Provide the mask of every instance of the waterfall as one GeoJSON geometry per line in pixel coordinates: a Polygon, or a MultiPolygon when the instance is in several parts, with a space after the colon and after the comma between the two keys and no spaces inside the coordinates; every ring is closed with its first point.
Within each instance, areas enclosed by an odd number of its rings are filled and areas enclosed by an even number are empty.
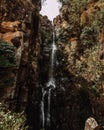
{"type": "Polygon", "coordinates": [[[48,103],[47,112],[46,123],[47,127],[50,127],[50,116],[51,118],[50,113],[50,109],[51,97],[51,88],[49,88],[48,93],[48,103]]]}
{"type": "Polygon", "coordinates": [[[51,63],[49,77],[49,83],[48,81],[47,86],[49,89],[47,93],[48,93],[48,104],[47,117],[47,123],[50,128],[50,116],[51,118],[50,112],[51,98],[51,90],[55,88],[56,88],[56,86],[54,76],[54,69],[55,55],[56,51],[55,38],[55,34],[53,29],[53,37],[52,48],[51,59],[51,63]]]}
{"type": "Polygon", "coordinates": [[[55,88],[56,87],[55,83],[54,74],[54,68],[55,56],[57,48],[55,44],[55,34],[53,30],[53,37],[52,48],[51,59],[51,63],[49,75],[49,82],[47,83],[47,87],[50,87],[55,88]]]}
{"type": "Polygon", "coordinates": [[[50,128],[51,122],[51,116],[50,112],[51,102],[51,91],[56,88],[56,86],[54,76],[54,70],[55,56],[57,48],[56,49],[55,40],[55,33],[53,29],[53,41],[51,47],[51,61],[49,73],[49,80],[47,84],[46,83],[46,88],[42,88],[42,95],[41,106],[41,110],[42,124],[42,129],[46,130],[45,129],[45,124],[47,128],[50,128]],[[46,104],[45,100],[45,96],[47,99],[47,110],[45,110],[45,102],[46,104]]]}
{"type": "Polygon", "coordinates": [[[46,99],[44,99],[46,94],[46,90],[45,92],[44,88],[42,88],[42,94],[41,107],[41,114],[42,118],[41,116],[42,120],[42,128],[44,128],[45,120],[44,105],[44,100],[46,99]]]}

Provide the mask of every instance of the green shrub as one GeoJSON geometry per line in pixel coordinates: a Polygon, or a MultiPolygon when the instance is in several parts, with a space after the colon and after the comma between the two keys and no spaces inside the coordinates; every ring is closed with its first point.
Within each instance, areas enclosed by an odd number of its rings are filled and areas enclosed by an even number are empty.
{"type": "Polygon", "coordinates": [[[14,76],[14,72],[13,72],[16,67],[15,58],[15,47],[13,46],[11,46],[1,39],[0,40],[0,80],[1,78],[0,83],[0,88],[9,86],[13,86],[14,82],[14,79],[15,81],[13,74],[14,76]]]}
{"type": "Polygon", "coordinates": [[[27,128],[29,127],[25,126],[26,117],[24,113],[25,112],[19,113],[12,113],[11,111],[7,110],[6,109],[0,102],[0,130],[27,130],[27,128]]]}
{"type": "Polygon", "coordinates": [[[13,46],[8,45],[6,42],[1,39],[0,40],[0,67],[3,68],[9,67],[7,68],[11,67],[15,67],[15,47],[13,46]]]}

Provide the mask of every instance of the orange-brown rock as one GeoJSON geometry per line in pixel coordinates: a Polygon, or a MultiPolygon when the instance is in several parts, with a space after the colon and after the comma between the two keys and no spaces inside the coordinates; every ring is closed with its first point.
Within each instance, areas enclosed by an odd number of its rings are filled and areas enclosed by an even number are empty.
{"type": "Polygon", "coordinates": [[[80,22],[81,26],[85,26],[88,22],[88,15],[86,11],[86,9],[81,15],[80,22]]]}
{"type": "MultiPolygon", "coordinates": [[[[56,29],[57,27],[56,31],[59,32],[57,31],[61,26],[61,21],[62,23],[61,16],[59,15],[55,18],[54,18],[53,22],[56,29]]],[[[56,34],[57,36],[57,33],[56,34]]]]}
{"type": "Polygon", "coordinates": [[[12,22],[8,21],[9,22],[2,22],[1,25],[1,32],[4,32],[2,33],[7,32],[15,32],[13,31],[17,30],[18,27],[20,23],[21,22],[17,21],[12,22]]]}
{"type": "Polygon", "coordinates": [[[23,2],[24,5],[29,8],[30,6],[32,10],[34,7],[35,7],[31,1],[29,0],[18,0],[18,2],[23,2]]]}
{"type": "Polygon", "coordinates": [[[89,0],[88,2],[88,6],[87,7],[89,8],[95,5],[99,0],[89,0]]]}
{"type": "Polygon", "coordinates": [[[103,27],[99,35],[99,44],[103,44],[104,42],[104,29],[103,27]]]}
{"type": "Polygon", "coordinates": [[[68,22],[67,21],[63,21],[61,24],[62,29],[63,28],[67,28],[68,26],[68,22]]]}
{"type": "Polygon", "coordinates": [[[93,1],[90,3],[89,4],[87,7],[86,9],[85,7],[85,9],[81,15],[80,22],[81,26],[91,25],[91,23],[95,18],[96,13],[102,9],[100,8],[103,8],[104,7],[104,3],[102,3],[102,4],[96,1],[93,1]]]}
{"type": "Polygon", "coordinates": [[[70,39],[71,47],[72,50],[77,48],[78,43],[78,39],[79,38],[75,37],[70,39]]]}
{"type": "Polygon", "coordinates": [[[9,43],[11,43],[11,40],[15,38],[16,37],[22,38],[23,33],[19,31],[15,31],[17,32],[8,32],[0,35],[2,36],[0,38],[9,43]]]}
{"type": "Polygon", "coordinates": [[[86,10],[85,8],[85,10],[81,15],[80,22],[81,26],[91,25],[90,24],[90,22],[94,20],[95,19],[95,15],[99,10],[100,12],[100,8],[97,4],[96,6],[92,6],[86,10]]]}
{"type": "Polygon", "coordinates": [[[100,6],[99,8],[96,4],[96,6],[93,6],[88,9],[87,12],[89,16],[94,16],[96,12],[98,12],[100,10],[100,6]]]}

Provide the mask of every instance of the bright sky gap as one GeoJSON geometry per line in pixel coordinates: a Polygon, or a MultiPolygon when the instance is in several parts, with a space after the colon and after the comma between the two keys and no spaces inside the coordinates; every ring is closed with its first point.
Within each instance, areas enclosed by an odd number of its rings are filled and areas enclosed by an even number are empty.
{"type": "Polygon", "coordinates": [[[59,13],[59,11],[61,4],[56,1],[58,0],[46,0],[43,5],[41,11],[42,16],[43,15],[47,15],[50,20],[52,21],[54,17],[56,17],[59,13]]]}

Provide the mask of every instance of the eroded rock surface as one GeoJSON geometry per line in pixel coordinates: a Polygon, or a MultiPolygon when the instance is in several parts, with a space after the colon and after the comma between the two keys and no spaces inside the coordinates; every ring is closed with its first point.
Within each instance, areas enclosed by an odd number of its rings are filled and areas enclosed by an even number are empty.
{"type": "Polygon", "coordinates": [[[86,1],[84,4],[84,1],[78,2],[70,2],[66,4],[64,2],[60,11],[60,15],[59,15],[54,19],[54,23],[56,31],[57,47],[58,47],[57,54],[57,63],[56,76],[58,87],[60,83],[60,85],[59,89],[64,87],[64,91],[58,90],[58,92],[61,91],[58,96],[58,100],[64,101],[62,106],[65,106],[59,109],[60,113],[64,113],[62,114],[65,116],[59,117],[61,121],[61,129],[64,130],[70,130],[68,129],[75,130],[83,130],[84,128],[84,124],[87,118],[93,114],[97,119],[101,126],[102,125],[104,121],[103,114],[102,109],[103,111],[103,104],[101,100],[103,100],[104,86],[103,87],[104,81],[102,77],[104,77],[103,48],[103,22],[102,22],[104,12],[102,11],[104,6],[104,2],[99,0],[95,1],[91,0],[92,1],[86,1]],[[100,111],[97,105],[99,101],[99,107],[101,108],[100,111]],[[61,95],[62,93],[63,97],[61,95]]]}

